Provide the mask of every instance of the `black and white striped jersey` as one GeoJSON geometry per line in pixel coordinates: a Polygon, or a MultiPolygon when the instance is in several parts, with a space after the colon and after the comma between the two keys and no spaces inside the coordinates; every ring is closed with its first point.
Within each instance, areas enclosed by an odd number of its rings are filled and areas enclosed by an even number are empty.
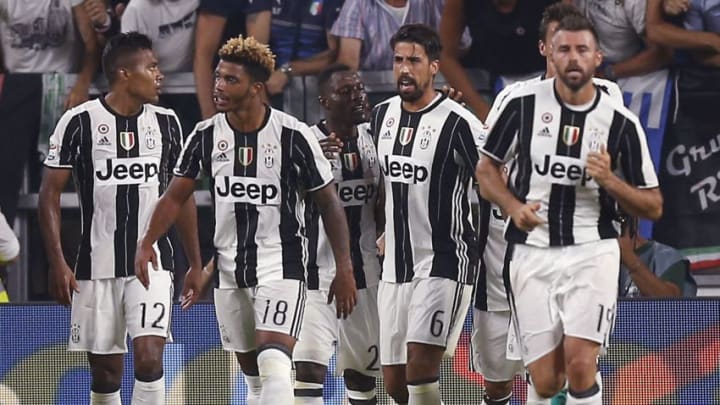
{"type": "MultiPolygon", "coordinates": [[[[339,198],[345,210],[350,236],[350,249],[357,289],[371,287],[377,285],[380,277],[380,264],[377,254],[376,241],[377,237],[375,211],[379,187],[379,169],[375,147],[367,122],[357,125],[357,138],[343,141],[343,148],[337,157],[330,160],[339,198]]],[[[333,253],[317,205],[309,199],[306,208],[306,226],[309,244],[307,274],[307,288],[313,290],[328,290],[335,274],[335,263],[333,253]]],[[[311,128],[319,140],[325,139],[330,134],[323,121],[311,128]]]]}
{"type": "Polygon", "coordinates": [[[547,221],[529,233],[518,230],[509,220],[505,236],[508,241],[539,246],[564,246],[617,237],[612,221],[615,216],[615,201],[587,174],[585,166],[587,154],[605,144],[612,160],[612,169],[632,185],[641,188],[653,188],[659,185],[648,150],[645,134],[636,116],[608,94],[597,88],[594,100],[586,106],[574,108],[562,103],[554,88],[554,80],[547,80],[520,87],[504,100],[497,118],[490,130],[482,152],[501,163],[516,159],[511,185],[513,192],[521,202],[540,201],[541,207],[537,214],[547,221]]]}
{"type": "Polygon", "coordinates": [[[228,122],[225,114],[221,113],[197,124],[184,146],[175,171],[176,176],[196,178],[201,172],[209,178],[214,209],[216,261],[220,279],[220,288],[244,288],[279,279],[305,280],[307,240],[304,234],[304,194],[323,188],[333,180],[330,165],[323,155],[317,140],[308,126],[285,113],[268,107],[264,121],[259,130],[252,132],[240,132],[233,129],[228,122]]]}
{"type": "Polygon", "coordinates": [[[482,124],[477,118],[459,104],[440,94],[429,106],[418,112],[404,111],[398,95],[375,106],[371,122],[371,132],[377,141],[378,155],[385,188],[385,256],[383,264],[382,280],[390,282],[410,282],[413,278],[442,277],[468,284],[473,282],[478,259],[475,232],[472,222],[470,204],[471,185],[479,155],[477,151],[482,124]]]}
{"type": "MultiPolygon", "coordinates": [[[[137,115],[126,117],[115,113],[101,97],[82,104],[66,112],[60,119],[49,141],[49,150],[44,164],[50,168],[71,169],[79,198],[82,218],[82,235],[75,267],[76,278],[82,280],[134,276],[134,260],[137,242],[144,232],[156,203],[168,184],[182,144],[182,133],[178,119],[172,110],[146,104],[137,115]]],[[[155,244],[162,269],[173,269],[173,248],[166,235],[155,244]]]]}
{"type": "MultiPolygon", "coordinates": [[[[505,221],[499,206],[480,197],[478,213],[478,224],[480,255],[481,259],[478,271],[478,276],[475,288],[474,304],[475,308],[485,311],[505,311],[509,310],[503,277],[503,270],[505,262],[505,253],[507,249],[507,242],[504,237],[505,221]]],[[[527,85],[540,82],[544,77],[540,76],[526,81],[518,81],[506,87],[498,94],[485,122],[485,128],[490,127],[496,120],[506,98],[511,97],[513,92],[527,85]]],[[[601,91],[605,92],[612,98],[621,103],[623,102],[622,92],[616,83],[605,79],[593,78],[593,82],[601,91]]],[[[513,161],[506,163],[506,168],[512,178],[513,161]]]]}

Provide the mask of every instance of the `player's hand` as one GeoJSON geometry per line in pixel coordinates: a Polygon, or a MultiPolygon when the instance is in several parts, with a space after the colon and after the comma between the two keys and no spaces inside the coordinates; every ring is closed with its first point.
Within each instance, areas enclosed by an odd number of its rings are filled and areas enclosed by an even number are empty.
{"type": "Polygon", "coordinates": [[[460,91],[452,87],[445,85],[443,85],[442,90],[441,88],[442,93],[447,95],[447,97],[457,102],[464,106],[465,104],[463,100],[463,95],[462,91],[460,91]]]}
{"type": "Polygon", "coordinates": [[[137,246],[135,258],[135,273],[137,278],[145,288],[147,291],[150,283],[148,269],[148,263],[152,263],[153,270],[157,271],[159,268],[158,261],[156,253],[151,244],[141,241],[137,246]]]}
{"type": "Polygon", "coordinates": [[[327,159],[333,159],[339,154],[343,147],[343,143],[335,133],[332,131],[328,137],[319,141],[322,150],[324,154],[327,159]]]}
{"type": "Polygon", "coordinates": [[[50,291],[52,295],[58,303],[64,306],[70,306],[72,294],[74,292],[79,292],[79,289],[77,281],[73,273],[66,263],[63,261],[61,266],[57,268],[51,268],[50,273],[50,291]]]}
{"type": "Polygon", "coordinates": [[[189,269],[185,276],[185,279],[180,300],[182,310],[187,310],[201,299],[205,293],[212,277],[215,268],[213,259],[205,267],[201,269],[193,268],[189,269]]]}
{"type": "Polygon", "coordinates": [[[338,267],[336,271],[336,275],[331,284],[328,295],[328,304],[331,304],[334,298],[336,303],[336,315],[338,319],[346,319],[352,312],[357,300],[357,291],[354,277],[352,267],[345,269],[338,267]]]}
{"type": "Polygon", "coordinates": [[[509,214],[517,228],[523,231],[528,232],[532,231],[537,226],[545,222],[542,218],[537,215],[537,211],[542,207],[538,201],[533,203],[528,203],[520,205],[519,207],[509,214]]]}
{"type": "Polygon", "coordinates": [[[384,256],[385,252],[385,232],[383,232],[377,239],[376,241],[377,255],[380,256],[384,256]]]}
{"type": "Polygon", "coordinates": [[[611,159],[609,154],[606,150],[605,144],[601,144],[599,150],[600,151],[593,151],[588,153],[587,157],[586,168],[587,172],[600,186],[604,186],[613,175],[611,169],[611,159]]]}
{"type": "Polygon", "coordinates": [[[65,100],[64,107],[66,110],[74,107],[88,100],[89,96],[88,97],[89,90],[88,86],[81,83],[76,83],[73,87],[68,95],[67,99],[65,100]]]}
{"type": "Polygon", "coordinates": [[[83,6],[91,21],[94,27],[106,27],[110,22],[110,17],[107,13],[104,0],[84,0],[83,6]]]}

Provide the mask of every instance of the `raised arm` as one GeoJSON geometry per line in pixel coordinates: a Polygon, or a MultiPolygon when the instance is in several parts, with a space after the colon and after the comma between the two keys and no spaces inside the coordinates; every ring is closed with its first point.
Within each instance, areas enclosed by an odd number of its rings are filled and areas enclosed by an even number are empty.
{"type": "Polygon", "coordinates": [[[217,113],[212,99],[213,85],[213,68],[212,66],[215,54],[219,48],[224,28],[227,21],[226,17],[203,11],[200,11],[197,18],[195,36],[195,48],[193,60],[193,71],[196,88],[196,93],[201,113],[202,119],[206,119],[217,113]]]}
{"type": "Polygon", "coordinates": [[[88,94],[90,85],[98,68],[100,60],[100,53],[96,35],[89,16],[82,3],[72,8],[75,24],[80,34],[83,44],[83,52],[81,58],[80,68],[75,85],[72,88],[65,102],[66,109],[76,106],[88,99],[88,94]]]}

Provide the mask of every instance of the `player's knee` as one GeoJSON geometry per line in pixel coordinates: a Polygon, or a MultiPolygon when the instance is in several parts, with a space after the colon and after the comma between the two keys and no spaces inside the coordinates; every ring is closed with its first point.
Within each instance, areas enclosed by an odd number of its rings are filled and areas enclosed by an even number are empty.
{"type": "Polygon", "coordinates": [[[134,345],[134,369],[136,378],[141,381],[150,382],[159,379],[163,374],[162,361],[164,344],[158,345],[147,344],[143,345],[134,345]]]}
{"type": "Polygon", "coordinates": [[[258,376],[259,374],[258,366],[257,361],[257,351],[254,350],[249,352],[236,352],[236,357],[243,373],[247,375],[254,376],[258,376]]]}
{"type": "Polygon", "coordinates": [[[308,362],[295,362],[296,375],[296,379],[299,381],[323,384],[327,370],[325,366],[319,364],[308,362]]]}
{"type": "Polygon", "coordinates": [[[535,390],[538,395],[544,398],[550,398],[557,394],[564,387],[565,383],[564,375],[554,375],[551,373],[543,373],[541,374],[532,375],[532,383],[535,390]]]}
{"type": "Polygon", "coordinates": [[[345,370],[343,375],[345,384],[348,389],[354,391],[364,392],[373,391],[376,386],[375,382],[377,380],[373,377],[365,375],[354,370],[345,370]]]}
{"type": "MultiPolygon", "coordinates": [[[[588,386],[592,385],[594,383],[597,370],[596,359],[592,357],[582,356],[573,356],[566,361],[566,370],[571,387],[575,385],[588,386]]],[[[579,387],[583,389],[588,387],[579,387]]]]}
{"type": "Polygon", "coordinates": [[[435,378],[439,378],[441,360],[445,349],[443,347],[420,344],[414,344],[412,343],[408,345],[408,354],[406,372],[406,378],[409,380],[422,380],[435,378]]]}
{"type": "Polygon", "coordinates": [[[511,381],[498,382],[494,381],[489,381],[485,380],[485,391],[487,396],[493,399],[503,398],[507,396],[512,392],[513,382],[511,381]]]}
{"type": "Polygon", "coordinates": [[[92,391],[99,393],[109,393],[117,391],[120,387],[122,378],[123,366],[122,357],[114,358],[116,356],[99,356],[90,354],[88,358],[90,366],[92,379],[92,391]]]}

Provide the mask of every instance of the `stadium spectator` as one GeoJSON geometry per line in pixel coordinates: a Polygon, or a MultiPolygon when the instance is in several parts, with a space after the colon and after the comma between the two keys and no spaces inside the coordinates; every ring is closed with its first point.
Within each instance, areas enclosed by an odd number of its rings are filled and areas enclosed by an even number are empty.
{"type": "Polygon", "coordinates": [[[200,0],[197,18],[195,36],[195,52],[193,60],[193,68],[197,97],[203,119],[209,118],[217,112],[212,98],[213,80],[213,67],[217,61],[216,55],[221,43],[232,37],[239,35],[251,36],[261,43],[268,43],[270,34],[271,9],[268,4],[250,0],[200,0]]]}
{"type": "Polygon", "coordinates": [[[146,35],[153,41],[153,47],[157,55],[161,70],[166,73],[181,72],[192,72],[192,62],[194,43],[194,33],[196,21],[196,12],[199,5],[199,0],[132,0],[125,9],[121,21],[121,28],[122,32],[136,31],[146,35]]]}
{"type": "Polygon", "coordinates": [[[89,88],[99,64],[99,52],[96,39],[90,20],[81,0],[39,0],[33,1],[7,0],[0,3],[0,39],[5,67],[9,73],[78,73],[77,79],[65,102],[65,108],[73,107],[87,100],[89,88]]]}
{"type": "Polygon", "coordinates": [[[648,38],[669,47],[689,50],[694,60],[700,64],[716,67],[720,66],[720,17],[718,10],[720,3],[713,1],[670,0],[648,0],[647,11],[647,26],[648,38]]]}
{"type": "Polygon", "coordinates": [[[84,0],[83,5],[91,20],[93,27],[98,35],[98,39],[103,43],[109,38],[120,32],[120,19],[128,3],[128,0],[84,0]]]}
{"type": "Polygon", "coordinates": [[[621,217],[621,235],[619,241],[621,256],[621,266],[619,282],[619,297],[647,297],[652,298],[690,296],[696,296],[697,286],[690,272],[689,261],[677,250],[667,245],[651,240],[647,240],[637,232],[638,227],[637,218],[625,215],[621,217]]]}
{"type": "Polygon", "coordinates": [[[637,76],[656,71],[668,65],[672,56],[671,50],[659,43],[647,40],[646,31],[646,12],[647,0],[602,1],[598,0],[564,0],[567,2],[574,3],[594,25],[599,37],[601,50],[603,54],[603,63],[598,71],[598,75],[610,80],[633,76],[637,76]]]}
{"type": "Polygon", "coordinates": [[[332,28],[331,34],[340,38],[337,62],[358,70],[391,70],[393,66],[393,50],[388,45],[391,38],[403,24],[416,23],[422,23],[437,29],[439,25],[443,0],[346,0],[335,23],[332,28]]]}
{"type": "Polygon", "coordinates": [[[272,4],[272,18],[270,36],[270,45],[277,58],[276,63],[277,68],[272,74],[267,83],[267,89],[270,95],[280,94],[289,81],[291,76],[315,75],[320,73],[336,59],[338,39],[329,34],[330,30],[338,15],[342,6],[343,0],[303,1],[264,0],[267,4],[272,4]]]}
{"type": "Polygon", "coordinates": [[[463,92],[467,104],[482,120],[487,117],[490,105],[476,89],[465,70],[467,68],[479,68],[487,70],[493,75],[525,75],[543,70],[545,63],[543,57],[536,52],[539,38],[537,30],[544,8],[557,0],[526,1],[508,0],[502,1],[480,0],[447,0],[444,8],[440,25],[440,34],[443,42],[442,73],[452,86],[463,92]],[[465,54],[461,47],[461,37],[466,26],[472,39],[471,47],[465,54]]]}

